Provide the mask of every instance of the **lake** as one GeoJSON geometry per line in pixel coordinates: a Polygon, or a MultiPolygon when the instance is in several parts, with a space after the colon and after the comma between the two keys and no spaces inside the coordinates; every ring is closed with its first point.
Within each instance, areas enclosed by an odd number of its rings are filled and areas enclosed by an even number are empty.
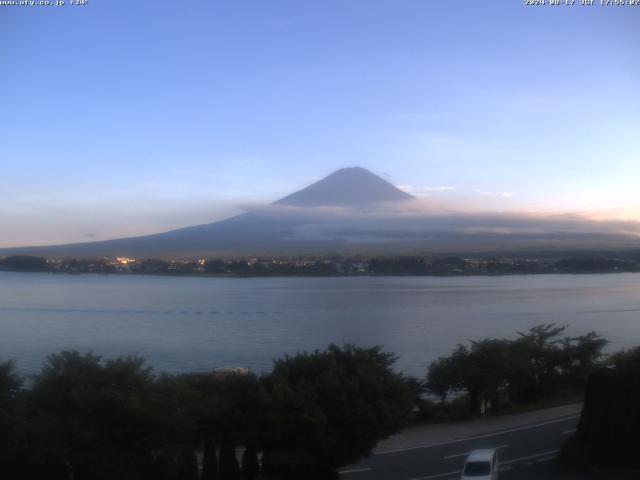
{"type": "Polygon", "coordinates": [[[49,353],[72,348],[107,356],[135,354],[143,355],[154,368],[170,372],[203,371],[226,366],[244,366],[258,372],[270,369],[273,359],[285,354],[326,347],[330,342],[351,342],[362,346],[383,345],[400,356],[395,368],[409,374],[424,375],[431,360],[449,353],[458,342],[489,337],[516,337],[516,332],[545,321],[569,325],[568,334],[577,335],[594,330],[611,341],[610,350],[640,344],[640,274],[578,275],[537,275],[482,277],[203,278],[119,275],[65,275],[0,272],[0,360],[15,359],[20,373],[35,373],[49,353]]]}

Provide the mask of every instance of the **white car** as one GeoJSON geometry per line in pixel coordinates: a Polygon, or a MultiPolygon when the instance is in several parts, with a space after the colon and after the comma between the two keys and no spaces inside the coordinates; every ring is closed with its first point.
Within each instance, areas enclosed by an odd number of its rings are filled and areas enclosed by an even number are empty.
{"type": "Polygon", "coordinates": [[[466,459],[462,474],[462,480],[497,480],[498,476],[498,452],[494,449],[473,450],[466,459]]]}

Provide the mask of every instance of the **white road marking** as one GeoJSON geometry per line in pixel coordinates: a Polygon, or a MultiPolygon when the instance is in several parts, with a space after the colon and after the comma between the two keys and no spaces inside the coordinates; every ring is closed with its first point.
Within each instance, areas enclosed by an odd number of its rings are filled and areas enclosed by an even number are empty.
{"type": "Polygon", "coordinates": [[[576,429],[572,429],[568,430],[562,432],[561,431],[562,435],[566,435],[576,432],[576,429]]]}
{"type": "Polygon", "coordinates": [[[501,464],[508,464],[536,458],[546,456],[550,456],[554,455],[560,451],[561,450],[551,450],[553,451],[549,451],[531,455],[505,461],[500,461],[501,464]]]}
{"type": "Polygon", "coordinates": [[[358,473],[367,471],[371,471],[371,467],[363,467],[365,468],[354,469],[344,470],[337,472],[340,474],[345,474],[358,473]]]}
{"type": "Polygon", "coordinates": [[[422,449],[451,444],[474,440],[483,438],[487,438],[504,434],[536,428],[556,423],[567,421],[578,417],[581,415],[577,414],[537,424],[529,425],[491,433],[478,435],[454,440],[452,441],[428,444],[421,445],[410,447],[388,450],[374,453],[374,455],[382,455],[407,451],[422,449]]]}
{"type": "Polygon", "coordinates": [[[449,472],[445,473],[427,476],[412,478],[408,480],[426,480],[444,477],[450,476],[451,477],[456,477],[462,473],[461,469],[460,471],[449,472]]]}
{"type": "Polygon", "coordinates": [[[542,458],[535,461],[537,463],[542,463],[554,460],[555,456],[549,456],[551,457],[542,458]]]}
{"type": "MultiPolygon", "coordinates": [[[[469,455],[470,451],[465,453],[455,454],[442,457],[445,459],[449,459],[459,457],[463,457],[469,455]]],[[[506,448],[509,446],[507,445],[500,445],[502,446],[494,447],[496,449],[506,448]]]]}

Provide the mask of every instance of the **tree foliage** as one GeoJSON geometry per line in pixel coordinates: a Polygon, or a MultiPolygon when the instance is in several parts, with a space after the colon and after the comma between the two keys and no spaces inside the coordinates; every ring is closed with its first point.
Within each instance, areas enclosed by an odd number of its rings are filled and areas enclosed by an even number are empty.
{"type": "MultiPolygon", "coordinates": [[[[102,358],[94,354],[65,351],[50,356],[26,389],[12,362],[0,363],[0,460],[3,466],[3,478],[46,478],[54,480],[138,480],[253,479],[265,472],[285,478],[335,478],[337,468],[366,456],[379,441],[397,431],[410,419],[412,407],[419,403],[425,388],[445,401],[450,394],[466,394],[475,410],[480,399],[494,399],[502,395],[521,401],[532,401],[564,383],[579,385],[600,362],[605,341],[593,332],[576,338],[561,337],[565,329],[551,324],[535,327],[512,340],[489,339],[458,346],[450,356],[440,358],[431,365],[427,381],[404,377],[392,371],[395,356],[378,347],[360,348],[353,345],[330,345],[326,350],[301,353],[275,360],[272,372],[264,376],[219,372],[178,375],[157,374],[139,357],[102,358]],[[244,447],[240,465],[236,453],[236,446],[244,447]]],[[[633,351],[611,356],[611,368],[627,379],[636,378],[640,353],[633,351]]],[[[636,392],[618,382],[614,392],[635,399],[636,392]]],[[[606,404],[625,412],[632,412],[631,404],[606,404]]]]}
{"type": "Polygon", "coordinates": [[[0,463],[5,474],[12,475],[19,471],[22,465],[21,451],[25,446],[26,439],[24,425],[21,421],[22,413],[19,401],[23,382],[21,378],[15,371],[15,364],[10,361],[0,363],[0,463]]]}
{"type": "Polygon", "coordinates": [[[377,442],[399,429],[408,418],[411,405],[411,393],[402,379],[390,369],[396,358],[379,347],[364,349],[349,345],[341,347],[332,344],[326,351],[300,354],[277,361],[271,374],[265,380],[269,400],[268,411],[269,419],[268,436],[265,440],[263,462],[267,470],[298,475],[306,471],[332,470],[368,454],[377,442]]]}
{"type": "Polygon", "coordinates": [[[565,462],[576,464],[618,468],[625,467],[640,469],[640,458],[637,454],[637,438],[640,427],[640,346],[636,348],[620,352],[611,356],[605,367],[599,369],[590,375],[587,385],[584,404],[576,435],[568,441],[563,449],[561,457],[565,462]]]}
{"type": "Polygon", "coordinates": [[[65,351],[50,356],[28,389],[22,389],[22,381],[11,362],[0,364],[0,457],[3,467],[3,478],[47,478],[57,480],[136,480],[255,479],[259,474],[258,452],[262,451],[267,464],[278,473],[328,471],[369,452],[376,442],[401,427],[408,415],[411,395],[402,378],[390,370],[395,357],[378,348],[362,349],[350,345],[343,347],[331,346],[327,351],[299,354],[276,361],[272,373],[261,378],[252,374],[212,373],[180,375],[156,374],[139,357],[102,358],[94,354],[65,351]],[[241,466],[236,455],[236,446],[244,447],[241,466]]]}
{"type": "Polygon", "coordinates": [[[153,407],[153,377],[149,368],[145,367],[142,359],[131,357],[103,361],[100,357],[90,354],[83,354],[73,351],[67,351],[49,357],[40,374],[36,376],[30,397],[33,414],[32,422],[38,434],[37,450],[43,467],[66,471],[76,479],[92,479],[145,478],[146,472],[154,470],[159,440],[153,407]]]}
{"type": "Polygon", "coordinates": [[[480,410],[480,399],[490,400],[492,405],[507,401],[526,403],[549,397],[561,389],[581,389],[589,373],[597,367],[603,356],[603,350],[608,342],[593,332],[577,337],[561,337],[567,327],[552,324],[542,324],[533,327],[526,332],[519,332],[515,340],[491,339],[470,342],[470,346],[458,345],[449,356],[439,358],[430,365],[426,383],[428,392],[440,398],[443,403],[449,395],[468,394],[470,411],[475,414],[480,410]]]}
{"type": "Polygon", "coordinates": [[[0,260],[0,270],[4,270],[20,272],[44,272],[49,270],[49,266],[45,258],[26,255],[16,255],[10,256],[0,260]]]}

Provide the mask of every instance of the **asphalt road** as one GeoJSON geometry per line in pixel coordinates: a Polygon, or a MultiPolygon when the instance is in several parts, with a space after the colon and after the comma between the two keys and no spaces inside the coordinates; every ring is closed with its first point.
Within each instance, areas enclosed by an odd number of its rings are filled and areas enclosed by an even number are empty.
{"type": "Polygon", "coordinates": [[[534,478],[557,479],[568,478],[564,473],[559,472],[553,461],[559,450],[570,434],[574,432],[578,421],[579,415],[569,415],[522,426],[447,442],[377,452],[361,463],[341,469],[341,480],[438,480],[459,479],[466,456],[470,451],[480,448],[497,448],[499,453],[499,479],[504,480],[534,478]]]}

